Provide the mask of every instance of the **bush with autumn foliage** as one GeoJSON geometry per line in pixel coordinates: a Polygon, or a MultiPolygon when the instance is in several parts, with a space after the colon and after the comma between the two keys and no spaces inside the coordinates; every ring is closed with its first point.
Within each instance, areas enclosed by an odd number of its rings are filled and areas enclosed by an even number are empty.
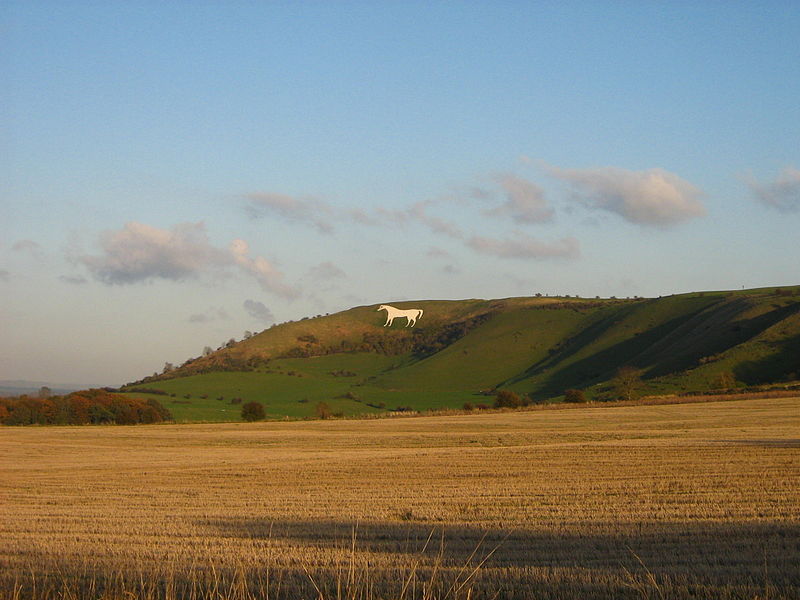
{"type": "Polygon", "coordinates": [[[93,389],[75,392],[62,396],[53,396],[45,398],[25,396],[0,398],[0,423],[7,425],[52,424],[76,425],[81,424],[121,424],[155,423],[172,420],[170,412],[158,400],[133,398],[101,389],[93,389]]]}

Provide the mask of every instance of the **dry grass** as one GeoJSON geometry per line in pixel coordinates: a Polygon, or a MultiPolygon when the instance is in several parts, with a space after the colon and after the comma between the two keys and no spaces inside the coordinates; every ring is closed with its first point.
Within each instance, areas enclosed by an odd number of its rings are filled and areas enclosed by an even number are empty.
{"type": "Polygon", "coordinates": [[[114,427],[3,428],[0,438],[0,598],[232,598],[394,598],[800,598],[800,398],[775,398],[694,404],[481,414],[393,420],[114,427]]]}

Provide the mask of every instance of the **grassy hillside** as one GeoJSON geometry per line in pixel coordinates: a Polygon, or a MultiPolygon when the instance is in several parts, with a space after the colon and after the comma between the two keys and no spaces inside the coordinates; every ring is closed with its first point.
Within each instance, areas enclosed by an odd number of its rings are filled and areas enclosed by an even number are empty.
{"type": "Polygon", "coordinates": [[[538,401],[559,400],[567,388],[582,389],[590,400],[614,399],[619,392],[614,380],[622,366],[638,370],[638,394],[678,393],[783,382],[800,379],[800,286],[729,292],[705,292],[650,299],[513,298],[498,300],[429,301],[395,303],[398,308],[422,308],[425,314],[412,329],[401,319],[384,328],[385,314],[374,305],[274,326],[250,338],[189,361],[175,370],[129,385],[124,389],[141,396],[154,391],[179,420],[239,421],[242,402],[263,403],[269,418],[314,416],[317,405],[323,401],[332,413],[351,415],[392,410],[460,407],[466,402],[491,404],[496,389],[509,389],[538,401]]]}

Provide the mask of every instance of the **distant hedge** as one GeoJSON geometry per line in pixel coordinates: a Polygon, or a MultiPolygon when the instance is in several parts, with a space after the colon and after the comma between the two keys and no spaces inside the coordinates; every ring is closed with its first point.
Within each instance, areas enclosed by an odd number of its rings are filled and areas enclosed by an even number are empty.
{"type": "Polygon", "coordinates": [[[72,425],[89,424],[121,424],[155,423],[172,420],[172,415],[161,403],[154,399],[146,400],[128,397],[101,389],[90,389],[71,393],[67,395],[42,398],[25,396],[0,398],[0,423],[5,425],[56,424],[72,425]]]}

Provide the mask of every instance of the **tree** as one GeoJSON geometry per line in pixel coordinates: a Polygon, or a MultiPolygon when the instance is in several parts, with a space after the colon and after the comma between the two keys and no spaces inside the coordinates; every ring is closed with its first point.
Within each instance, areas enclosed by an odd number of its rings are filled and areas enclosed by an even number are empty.
{"type": "Polygon", "coordinates": [[[243,419],[249,422],[263,420],[266,416],[263,405],[258,402],[250,402],[243,405],[242,408],[241,415],[243,419]]]}
{"type": "Polygon", "coordinates": [[[50,388],[46,386],[42,386],[39,391],[39,395],[38,397],[42,399],[50,398],[52,394],[52,392],[50,388]]]}
{"type": "Polygon", "coordinates": [[[736,379],[731,371],[721,371],[717,376],[715,382],[717,389],[729,390],[735,387],[736,383],[736,379]]]}
{"type": "Polygon", "coordinates": [[[615,395],[618,399],[629,401],[636,398],[641,387],[641,371],[631,366],[626,365],[619,368],[615,377],[612,381],[612,388],[615,395]]]}
{"type": "Polygon", "coordinates": [[[327,403],[323,402],[319,402],[315,408],[315,413],[317,417],[323,419],[327,419],[331,417],[332,413],[330,407],[327,403]]]}
{"type": "Polygon", "coordinates": [[[205,346],[203,350],[203,356],[208,356],[213,353],[213,349],[209,346],[205,346]]]}

